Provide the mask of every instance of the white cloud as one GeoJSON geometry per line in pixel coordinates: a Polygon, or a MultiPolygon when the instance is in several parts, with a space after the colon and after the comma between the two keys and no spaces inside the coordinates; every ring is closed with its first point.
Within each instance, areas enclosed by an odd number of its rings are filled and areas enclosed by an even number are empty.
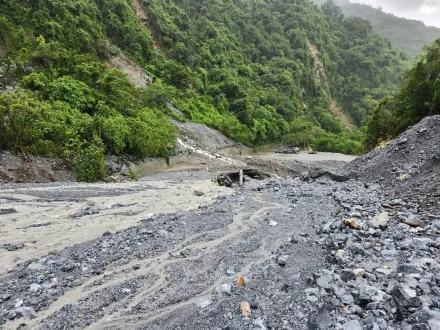
{"type": "MultiPolygon", "coordinates": [[[[440,11],[440,9],[436,7],[428,5],[429,4],[425,4],[420,8],[420,12],[424,14],[425,15],[429,16],[438,15],[440,11]]],[[[440,21],[440,18],[439,19],[440,21]]]]}
{"type": "Polygon", "coordinates": [[[440,27],[440,0],[389,0],[385,1],[375,0],[350,0],[353,2],[357,2],[371,5],[374,7],[382,7],[385,12],[393,13],[394,15],[411,19],[415,19],[423,21],[426,25],[432,25],[440,27]]]}

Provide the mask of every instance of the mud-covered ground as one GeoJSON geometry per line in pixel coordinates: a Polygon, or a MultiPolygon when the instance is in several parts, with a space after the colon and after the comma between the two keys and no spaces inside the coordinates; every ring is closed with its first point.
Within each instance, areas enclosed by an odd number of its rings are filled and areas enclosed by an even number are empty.
{"type": "Polygon", "coordinates": [[[163,178],[136,182],[87,184],[83,183],[25,184],[7,184],[1,186],[0,195],[0,275],[13,268],[17,264],[32,258],[40,257],[57,250],[99,237],[106,232],[114,232],[134,226],[158,213],[171,213],[184,210],[194,209],[212,202],[218,196],[230,194],[231,190],[214,184],[210,179],[211,175],[200,172],[196,178],[181,175],[179,180],[163,178]]]}
{"type": "Polygon", "coordinates": [[[60,183],[41,185],[3,185],[0,194],[0,215],[2,235],[2,264],[11,263],[0,275],[0,327],[7,329],[212,329],[407,330],[440,330],[440,225],[439,202],[436,190],[439,185],[438,168],[439,150],[438,117],[431,117],[409,130],[384,149],[378,149],[350,164],[338,174],[332,173],[338,164],[327,162],[323,165],[286,160],[279,164],[277,160],[252,158],[253,164],[272,171],[299,175],[294,179],[275,175],[265,181],[247,180],[244,187],[225,188],[214,185],[215,172],[198,171],[159,174],[135,183],[85,185],[60,183]]]}
{"type": "MultiPolygon", "coordinates": [[[[30,329],[125,329],[129,328],[152,329],[199,329],[216,328],[252,329],[259,323],[278,328],[284,327],[295,329],[304,328],[305,315],[298,309],[303,298],[301,292],[305,287],[306,281],[325,261],[325,251],[314,243],[316,226],[324,223],[328,216],[336,210],[338,204],[332,199],[333,184],[302,183],[298,180],[250,181],[245,188],[236,188],[232,195],[219,197],[214,203],[193,210],[147,217],[135,226],[118,232],[111,231],[96,239],[41,256],[33,260],[20,260],[21,264],[0,278],[1,321],[6,329],[13,329],[23,323],[30,329]],[[31,307],[36,313],[31,320],[23,320],[20,307],[31,307]],[[240,304],[244,300],[251,305],[251,317],[241,317],[240,304]],[[242,274],[246,280],[246,286],[239,286],[236,279],[242,274]],[[285,257],[285,265],[277,264],[277,257],[285,257]]],[[[160,179],[178,183],[183,179],[206,179],[206,173],[186,173],[161,174],[160,179]]],[[[115,190],[109,198],[116,205],[122,197],[125,203],[128,194],[133,194],[140,203],[144,197],[136,190],[122,194],[115,190]]],[[[2,207],[14,207],[23,202],[12,198],[4,201],[2,207]]],[[[31,190],[27,193],[48,199],[44,190],[31,190]]],[[[100,219],[114,222],[114,215],[105,210],[100,219]]],[[[83,192],[82,199],[94,198],[92,190],[83,192]]],[[[70,224],[84,224],[80,218],[70,218],[70,224]]],[[[119,220],[130,219],[133,215],[127,214],[119,220]]],[[[61,199],[51,203],[60,204],[66,203],[61,199]]],[[[153,178],[141,184],[156,182],[153,178]]],[[[20,218],[20,208],[14,217],[20,218]]],[[[4,250],[4,254],[17,252],[4,250]]],[[[87,215],[90,222],[94,217],[87,215]]]]}
{"type": "MultiPolygon", "coordinates": [[[[192,210],[146,217],[122,230],[105,232],[97,238],[58,249],[30,260],[20,259],[14,269],[0,276],[0,323],[4,329],[300,329],[337,329],[350,330],[375,329],[435,330],[440,321],[440,303],[437,299],[440,291],[439,241],[435,239],[440,229],[440,216],[425,212],[409,200],[389,200],[388,194],[378,185],[355,181],[335,182],[324,176],[319,178],[248,180],[244,188],[236,187],[214,201],[192,210]],[[244,286],[237,282],[240,275],[244,277],[244,286]]],[[[179,184],[183,182],[205,182],[211,174],[204,172],[162,173],[139,183],[147,187],[158,181],[179,184]]],[[[138,204],[143,198],[137,190],[123,192],[110,189],[106,193],[113,206],[133,193],[138,204]]],[[[83,199],[95,198],[96,190],[83,190],[83,199]]],[[[51,196],[31,188],[28,193],[46,199],[51,196]]],[[[2,199],[2,210],[7,210],[10,203],[19,203],[13,199],[2,199]]],[[[81,221],[83,209],[79,208],[70,223],[81,221]]],[[[126,213],[118,220],[124,222],[137,215],[126,213]]],[[[115,215],[102,213],[102,221],[115,215]]],[[[11,216],[10,211],[3,211],[2,217],[11,216]]],[[[192,191],[191,196],[200,197],[200,192],[192,191]]],[[[86,239],[91,228],[83,231],[86,239]]],[[[47,203],[64,203],[62,199],[47,203]]],[[[93,215],[85,214],[92,223],[93,215]]],[[[22,251],[34,246],[24,245],[22,251]]],[[[17,253],[6,248],[5,253],[17,253]]],[[[20,219],[20,210],[14,215],[20,219]]]]}

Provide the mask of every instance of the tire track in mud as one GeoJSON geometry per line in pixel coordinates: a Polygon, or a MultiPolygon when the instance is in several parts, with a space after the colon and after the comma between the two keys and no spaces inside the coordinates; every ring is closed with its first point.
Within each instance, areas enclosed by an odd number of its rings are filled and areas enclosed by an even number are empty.
{"type": "MultiPolygon", "coordinates": [[[[96,322],[91,324],[87,329],[104,329],[109,327],[121,325],[125,328],[133,327],[140,323],[148,323],[159,317],[185,306],[193,304],[211,294],[212,290],[224,281],[229,280],[240,273],[246,273],[253,266],[265,261],[269,258],[270,253],[265,250],[265,246],[261,245],[256,251],[260,254],[256,261],[249,264],[233,276],[221,276],[206,290],[189,299],[170,305],[165,306],[150,313],[139,315],[124,315],[124,312],[129,311],[147,298],[166,288],[169,284],[166,277],[166,266],[181,262],[186,262],[196,260],[214,252],[220,246],[230,240],[240,236],[251,228],[258,228],[257,220],[263,216],[268,210],[281,208],[285,206],[275,203],[270,203],[270,206],[261,207],[253,213],[243,212],[243,208],[233,217],[233,221],[229,224],[225,235],[210,241],[200,241],[208,232],[191,236],[186,239],[175,248],[167,251],[160,255],[142,260],[135,260],[111,270],[115,277],[98,285],[93,285],[98,281],[105,280],[105,275],[93,276],[81,285],[65,293],[60,297],[45,310],[39,312],[37,317],[26,322],[30,330],[46,326],[42,321],[48,319],[54,314],[62,310],[64,306],[76,303],[106,288],[113,287],[146,275],[154,275],[158,278],[153,284],[141,289],[134,297],[124,299],[114,302],[120,305],[124,305],[128,307],[115,313],[106,313],[96,322]],[[188,249],[193,249],[199,251],[196,255],[181,259],[171,258],[188,249]],[[127,324],[128,320],[137,319],[136,323],[127,324]],[[140,267],[134,270],[133,266],[140,267]]],[[[19,319],[5,324],[5,329],[15,329],[23,321],[19,319]]],[[[266,202],[253,198],[255,202],[266,204],[266,202]]]]}

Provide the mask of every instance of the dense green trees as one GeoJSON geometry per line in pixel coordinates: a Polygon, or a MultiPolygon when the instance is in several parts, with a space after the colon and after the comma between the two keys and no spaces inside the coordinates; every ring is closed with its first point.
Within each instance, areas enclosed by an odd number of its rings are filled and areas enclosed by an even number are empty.
{"type": "MultiPolygon", "coordinates": [[[[209,102],[222,113],[231,112],[251,130],[247,140],[256,144],[273,141],[285,133],[291,119],[300,118],[332,132],[340,132],[341,126],[329,114],[330,97],[334,97],[359,127],[365,125],[373,107],[381,98],[394,91],[395,85],[406,68],[406,55],[392,48],[390,43],[373,32],[370,23],[358,18],[344,18],[340,9],[331,2],[326,3],[321,10],[307,0],[287,1],[271,0],[263,1],[251,0],[238,3],[231,1],[187,1],[177,2],[153,0],[141,3],[148,13],[148,24],[163,52],[169,58],[182,64],[191,69],[193,87],[204,96],[204,103],[209,102]],[[311,51],[312,46],[317,48],[316,55],[323,64],[321,71],[311,51]]],[[[169,80],[174,86],[181,87],[169,80]]]]}
{"type": "Polygon", "coordinates": [[[430,46],[425,48],[425,53],[414,67],[407,72],[404,79],[398,94],[394,97],[384,99],[376,108],[368,124],[368,143],[369,147],[373,147],[379,142],[396,136],[401,133],[410,126],[415,124],[425,117],[440,114],[440,39],[438,39],[430,46]]]}
{"type": "Polygon", "coordinates": [[[349,131],[331,115],[330,104],[336,101],[359,127],[365,125],[372,109],[382,97],[393,92],[399,78],[406,66],[405,55],[392,47],[389,42],[373,32],[370,23],[357,18],[345,18],[338,7],[329,1],[321,9],[307,0],[257,0],[235,1],[197,0],[193,1],[137,0],[5,0],[0,3],[0,87],[19,82],[19,91],[0,95],[0,147],[4,149],[67,157],[77,169],[80,180],[95,180],[103,175],[102,159],[105,153],[130,155],[141,158],[149,156],[167,157],[174,144],[174,130],[166,118],[172,115],[166,105],[170,101],[185,114],[186,119],[207,124],[248,145],[258,145],[282,140],[286,135],[291,143],[304,142],[298,138],[308,132],[311,137],[305,142],[321,150],[360,153],[363,129],[349,131]],[[137,89],[126,74],[105,64],[108,59],[122,51],[145,69],[155,83],[137,89]]]}
{"type": "MultiPolygon", "coordinates": [[[[155,84],[150,89],[136,88],[124,73],[116,69],[112,69],[101,63],[99,53],[106,49],[98,49],[103,45],[93,43],[94,49],[75,49],[77,44],[69,39],[57,41],[45,40],[51,33],[36,37],[31,34],[22,34],[23,40],[18,45],[7,43],[8,38],[15,39],[13,32],[2,36],[1,45],[5,45],[1,59],[1,66],[4,80],[20,79],[22,90],[0,95],[0,149],[9,149],[19,152],[30,152],[38,155],[63,157],[69,160],[75,168],[79,180],[94,181],[104,176],[104,154],[128,154],[138,158],[152,156],[167,157],[174,144],[174,128],[168,122],[164,113],[167,106],[151,93],[157,89],[155,84]],[[145,140],[141,143],[137,142],[141,137],[145,140]]],[[[89,29],[95,33],[100,31],[99,25],[89,29]]],[[[0,21],[5,22],[10,20],[4,17],[0,21]]],[[[86,10],[88,15],[95,12],[86,10]]],[[[27,28],[23,22],[23,32],[27,28]]],[[[101,40],[98,35],[93,40],[101,40]]],[[[38,29],[32,25],[31,29],[38,29]]]]}

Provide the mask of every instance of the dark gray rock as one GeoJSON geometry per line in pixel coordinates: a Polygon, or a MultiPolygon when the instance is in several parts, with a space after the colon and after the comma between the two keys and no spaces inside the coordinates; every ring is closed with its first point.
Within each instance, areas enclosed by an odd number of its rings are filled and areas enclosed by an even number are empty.
{"type": "Polygon", "coordinates": [[[397,273],[409,274],[416,273],[421,273],[422,271],[422,269],[418,266],[413,264],[407,263],[403,264],[398,265],[397,269],[397,273]]]}
{"type": "Polygon", "coordinates": [[[22,317],[26,319],[32,319],[36,317],[37,315],[34,309],[30,307],[23,307],[25,306],[17,308],[13,311],[22,317]]]}
{"type": "Polygon", "coordinates": [[[332,324],[331,318],[329,314],[325,311],[322,311],[318,313],[313,315],[308,319],[307,326],[309,330],[328,330],[332,324]]]}
{"type": "Polygon", "coordinates": [[[281,256],[283,257],[278,257],[277,260],[277,264],[284,267],[285,266],[287,262],[287,257],[285,256],[281,256]]]}

